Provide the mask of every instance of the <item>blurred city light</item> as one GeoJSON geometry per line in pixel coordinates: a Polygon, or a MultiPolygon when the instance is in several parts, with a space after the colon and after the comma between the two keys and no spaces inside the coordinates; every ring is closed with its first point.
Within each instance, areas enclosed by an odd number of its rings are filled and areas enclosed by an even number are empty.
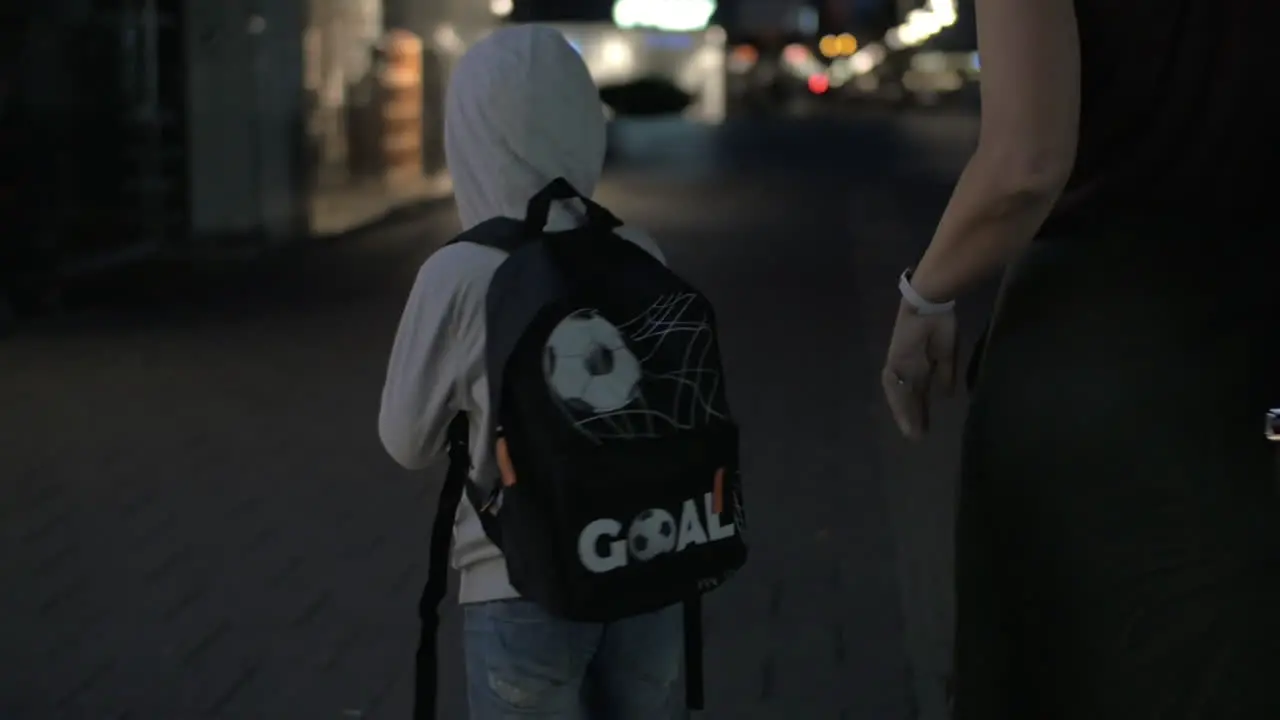
{"type": "MultiPolygon", "coordinates": [[[[850,80],[870,74],[882,63],[891,51],[903,50],[920,46],[936,35],[957,22],[958,18],[956,0],[928,0],[923,8],[909,12],[903,23],[889,30],[881,43],[874,43],[858,48],[855,43],[854,50],[839,62],[833,63],[830,72],[833,85],[842,85],[850,80]]],[[[978,65],[976,52],[972,57],[972,69],[976,71],[978,65]]],[[[954,82],[943,83],[950,87],[954,82]]]]}
{"type": "Polygon", "coordinates": [[[814,74],[809,76],[807,83],[810,91],[815,94],[822,94],[827,92],[830,87],[830,82],[828,78],[825,74],[814,74]]]}
{"type": "Polygon", "coordinates": [[[459,56],[466,50],[466,44],[452,24],[440,24],[432,34],[432,39],[436,47],[447,55],[454,56],[459,56]]]}
{"type": "Polygon", "coordinates": [[[874,43],[858,49],[848,57],[831,65],[829,72],[831,81],[833,86],[841,86],[856,77],[862,77],[868,75],[883,61],[887,54],[887,49],[882,44],[874,43]]]}
{"type": "Polygon", "coordinates": [[[490,0],[489,8],[492,14],[497,17],[507,17],[514,11],[514,4],[513,0],[490,0]]]}
{"type": "Polygon", "coordinates": [[[701,30],[707,28],[716,10],[716,3],[712,0],[617,0],[613,7],[613,21],[620,28],[638,28],[642,27],[677,32],[685,32],[701,30]]]}
{"type": "Polygon", "coordinates": [[[783,59],[788,63],[799,65],[804,63],[812,58],[810,50],[803,45],[797,43],[793,43],[786,46],[783,51],[783,59]]]}
{"type": "Polygon", "coordinates": [[[826,67],[815,55],[811,49],[805,45],[798,43],[791,43],[784,48],[782,54],[782,68],[794,77],[807,81],[812,76],[821,74],[825,77],[826,67]]]}
{"type": "Polygon", "coordinates": [[[889,30],[884,39],[885,45],[894,50],[918,46],[948,27],[954,25],[958,18],[956,0],[928,0],[924,8],[910,11],[903,23],[889,30]]]}
{"type": "Polygon", "coordinates": [[[634,55],[631,47],[626,41],[620,38],[608,38],[600,45],[600,56],[601,70],[606,73],[624,73],[630,71],[634,60],[634,55]]]}
{"type": "Polygon", "coordinates": [[[856,39],[852,34],[844,33],[837,35],[827,35],[819,40],[819,52],[828,59],[850,56],[857,50],[858,44],[856,39]]]}
{"type": "Polygon", "coordinates": [[[839,45],[838,41],[834,35],[825,35],[819,42],[819,50],[822,55],[827,58],[836,58],[839,52],[839,45]]]}
{"type": "Polygon", "coordinates": [[[885,47],[876,43],[860,50],[850,57],[849,64],[851,70],[856,74],[861,74],[869,72],[875,68],[883,60],[887,53],[885,47]]]}
{"type": "Polygon", "coordinates": [[[750,45],[739,45],[732,49],[727,60],[727,67],[729,72],[737,74],[744,73],[750,70],[758,62],[759,56],[758,50],[754,47],[750,45]]]}

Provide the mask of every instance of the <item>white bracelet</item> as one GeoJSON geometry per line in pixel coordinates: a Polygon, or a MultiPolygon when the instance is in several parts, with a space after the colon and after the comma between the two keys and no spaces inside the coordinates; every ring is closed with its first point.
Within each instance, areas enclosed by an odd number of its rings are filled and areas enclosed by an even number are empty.
{"type": "Polygon", "coordinates": [[[909,267],[900,277],[898,288],[903,299],[920,315],[934,315],[947,313],[953,311],[955,304],[954,300],[941,303],[930,302],[916,291],[910,282],[912,271],[909,267]]]}

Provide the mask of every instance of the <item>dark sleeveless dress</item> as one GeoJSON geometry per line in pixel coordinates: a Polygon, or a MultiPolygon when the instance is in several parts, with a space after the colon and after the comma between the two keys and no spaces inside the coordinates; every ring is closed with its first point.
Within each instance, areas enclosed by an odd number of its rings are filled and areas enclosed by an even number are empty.
{"type": "Polygon", "coordinates": [[[1040,237],[1006,277],[975,382],[965,435],[957,539],[957,622],[954,709],[958,720],[1280,720],[1280,498],[1277,494],[1276,445],[1263,437],[1265,410],[1280,403],[1280,237],[1271,178],[1280,167],[1280,93],[1271,76],[1280,5],[1276,0],[1077,0],[1084,60],[1082,134],[1076,171],[1068,190],[1040,237]]]}

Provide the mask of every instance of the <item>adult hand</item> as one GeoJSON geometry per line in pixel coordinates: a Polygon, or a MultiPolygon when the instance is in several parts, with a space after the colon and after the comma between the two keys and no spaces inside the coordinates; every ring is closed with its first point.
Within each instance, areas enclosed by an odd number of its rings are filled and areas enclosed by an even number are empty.
{"type": "Polygon", "coordinates": [[[937,391],[949,396],[955,390],[957,357],[957,323],[954,311],[923,315],[904,300],[900,304],[882,375],[882,385],[895,421],[905,437],[915,440],[921,437],[928,431],[930,394],[937,391]]]}

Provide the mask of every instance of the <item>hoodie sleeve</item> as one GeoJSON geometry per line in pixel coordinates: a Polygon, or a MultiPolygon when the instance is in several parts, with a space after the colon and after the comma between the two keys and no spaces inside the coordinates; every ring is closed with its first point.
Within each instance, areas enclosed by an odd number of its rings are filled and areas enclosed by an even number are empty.
{"type": "Polygon", "coordinates": [[[460,407],[459,397],[465,369],[456,360],[463,352],[466,339],[460,332],[459,306],[464,283],[461,274],[451,261],[450,248],[444,248],[424,264],[418,274],[401,318],[391,353],[381,400],[379,434],[385,449],[396,462],[408,469],[420,469],[428,465],[443,449],[447,426],[460,407]]]}

